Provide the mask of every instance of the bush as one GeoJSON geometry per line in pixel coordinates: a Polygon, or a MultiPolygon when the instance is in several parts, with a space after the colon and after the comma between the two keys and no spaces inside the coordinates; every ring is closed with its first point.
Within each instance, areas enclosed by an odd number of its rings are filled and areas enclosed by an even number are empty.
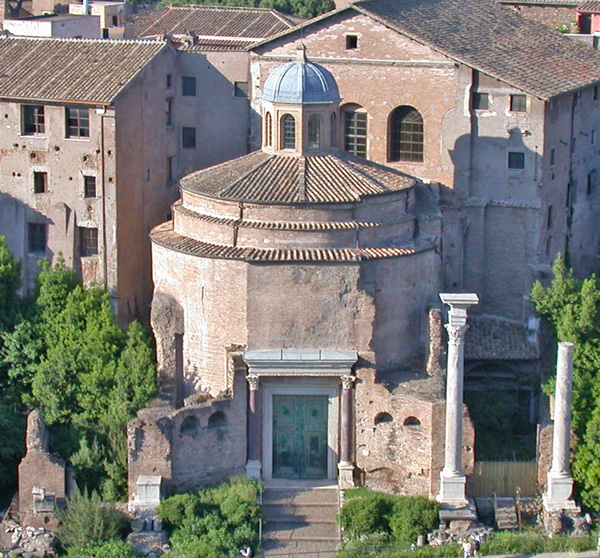
{"type": "Polygon", "coordinates": [[[339,522],[345,536],[349,539],[357,539],[361,537],[379,533],[384,533],[389,534],[390,530],[388,518],[392,506],[387,495],[386,495],[359,489],[356,491],[348,491],[346,497],[348,498],[341,510],[339,516],[339,522]]]}
{"type": "Polygon", "coordinates": [[[86,491],[77,494],[72,498],[68,500],[68,507],[58,513],[59,522],[58,537],[63,547],[69,551],[82,549],[88,545],[100,543],[121,538],[125,533],[129,522],[126,516],[115,509],[109,504],[103,503],[98,493],[94,491],[90,494],[86,491]]]}
{"type": "Polygon", "coordinates": [[[390,529],[393,536],[397,543],[416,543],[418,535],[424,535],[435,529],[439,522],[439,504],[424,497],[399,497],[394,504],[391,516],[389,520],[390,529]]]}
{"type": "Polygon", "coordinates": [[[72,551],[68,553],[68,558],[89,558],[93,556],[95,558],[139,558],[139,555],[134,552],[129,544],[119,539],[114,539],[100,543],[88,545],[72,551]]]}
{"type": "Polygon", "coordinates": [[[160,504],[157,513],[171,532],[170,542],[172,558],[217,558],[236,555],[241,546],[250,545],[256,548],[258,541],[257,525],[262,513],[257,503],[259,484],[243,476],[214,487],[205,488],[195,493],[177,495],[167,499],[160,504]]]}

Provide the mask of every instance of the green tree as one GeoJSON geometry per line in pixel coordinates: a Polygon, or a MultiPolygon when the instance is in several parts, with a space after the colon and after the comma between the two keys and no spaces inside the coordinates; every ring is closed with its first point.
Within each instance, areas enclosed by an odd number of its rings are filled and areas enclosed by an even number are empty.
{"type": "Polygon", "coordinates": [[[572,422],[578,441],[573,460],[573,475],[578,484],[579,493],[584,506],[595,509],[600,506],[600,285],[595,275],[583,280],[577,280],[571,270],[567,269],[561,256],[558,256],[553,266],[554,279],[549,287],[545,288],[537,281],[532,288],[532,300],[539,314],[545,318],[552,327],[559,341],[568,341],[575,344],[574,355],[574,364],[572,422]]]}
{"type": "Polygon", "coordinates": [[[156,392],[153,351],[148,338],[140,325],[134,322],[125,331],[118,327],[110,303],[108,290],[97,287],[85,287],[75,273],[60,260],[52,269],[47,263],[42,264],[38,277],[36,291],[28,309],[27,317],[5,336],[5,344],[0,354],[6,368],[12,387],[24,405],[41,409],[56,439],[52,450],[75,463],[86,486],[100,489],[105,498],[113,499],[124,495],[126,484],[126,423],[156,392]]]}
{"type": "Polygon", "coordinates": [[[8,249],[6,241],[4,237],[0,236],[0,331],[5,331],[11,328],[15,323],[17,319],[19,309],[18,304],[17,290],[20,285],[20,265],[14,258],[8,249]]]}

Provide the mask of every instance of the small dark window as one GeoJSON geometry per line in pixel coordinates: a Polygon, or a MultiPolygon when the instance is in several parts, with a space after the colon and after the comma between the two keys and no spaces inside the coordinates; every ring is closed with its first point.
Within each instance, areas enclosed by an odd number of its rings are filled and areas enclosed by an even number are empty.
{"type": "Polygon", "coordinates": [[[44,106],[36,105],[22,105],[21,109],[22,117],[22,131],[23,135],[40,135],[45,133],[45,125],[44,106]]]}
{"type": "Polygon", "coordinates": [[[525,154],[521,152],[508,152],[508,168],[511,169],[521,170],[525,168],[525,154]]]}
{"type": "Polygon", "coordinates": [[[281,122],[281,149],[295,149],[295,117],[289,114],[287,114],[282,117],[281,122]]]}
{"type": "Polygon", "coordinates": [[[169,127],[173,126],[173,119],[172,121],[173,113],[173,99],[171,98],[167,98],[166,101],[166,123],[167,127],[169,127]]]}
{"type": "Polygon", "coordinates": [[[172,157],[167,157],[167,181],[169,182],[173,182],[174,180],[174,158],[172,157]]]}
{"type": "Polygon", "coordinates": [[[48,180],[48,176],[47,172],[42,172],[34,171],[33,175],[34,189],[34,194],[41,194],[47,192],[48,180]]]}
{"type": "Polygon", "coordinates": [[[383,412],[378,414],[375,418],[374,423],[376,426],[380,424],[393,422],[393,418],[390,414],[386,412],[383,412]]]}
{"type": "Polygon", "coordinates": [[[515,112],[526,112],[526,95],[518,94],[514,94],[510,96],[510,111],[515,112]]]}
{"type": "Polygon", "coordinates": [[[96,176],[84,176],[84,198],[96,198],[96,176]]]}
{"type": "Polygon", "coordinates": [[[200,425],[197,417],[193,416],[188,416],[183,419],[181,424],[180,431],[181,434],[192,434],[198,430],[200,425]]]}
{"type": "Polygon", "coordinates": [[[588,174],[587,179],[587,194],[588,196],[595,192],[596,188],[597,176],[597,172],[598,171],[594,170],[588,174]]]}
{"type": "Polygon", "coordinates": [[[489,93],[473,92],[473,109],[480,110],[489,110],[489,93]]]}
{"type": "Polygon", "coordinates": [[[217,411],[210,416],[208,422],[208,428],[221,428],[227,425],[227,418],[225,414],[221,411],[217,411]]]}
{"type": "Polygon", "coordinates": [[[89,108],[78,108],[66,107],[66,134],[68,138],[79,137],[89,137],[90,132],[89,115],[89,108]]]}
{"type": "Polygon", "coordinates": [[[112,23],[113,27],[117,27],[118,25],[118,16],[112,16],[112,23]]]}
{"type": "Polygon", "coordinates": [[[403,423],[404,426],[420,426],[421,424],[420,420],[414,416],[410,416],[405,419],[403,423]]]}
{"type": "Polygon", "coordinates": [[[185,148],[192,149],[196,148],[196,127],[182,127],[182,147],[185,148]]]}
{"type": "Polygon", "coordinates": [[[598,100],[599,94],[599,89],[597,84],[593,89],[593,100],[598,100]]]}
{"type": "Polygon", "coordinates": [[[332,113],[331,115],[330,124],[331,127],[330,134],[331,135],[330,140],[331,147],[337,147],[337,117],[336,113],[332,113]]]}
{"type": "Polygon", "coordinates": [[[98,254],[98,228],[80,227],[80,257],[86,257],[93,256],[98,254]]]}
{"type": "Polygon", "coordinates": [[[196,78],[189,76],[182,76],[182,96],[196,96],[196,78]]]}
{"type": "Polygon", "coordinates": [[[46,249],[46,225],[37,223],[28,223],[28,253],[44,253],[46,249]]]}
{"type": "Polygon", "coordinates": [[[234,85],[234,96],[237,97],[243,98],[247,98],[248,96],[249,89],[248,82],[235,82],[234,85]]]}
{"type": "Polygon", "coordinates": [[[356,35],[346,35],[346,49],[349,50],[357,49],[358,47],[358,36],[356,35]]]}
{"type": "Polygon", "coordinates": [[[166,86],[167,88],[171,88],[172,86],[172,74],[167,74],[166,77],[166,86]]]}
{"type": "Polygon", "coordinates": [[[556,160],[556,152],[554,148],[553,147],[550,151],[550,163],[551,165],[555,165],[556,160]]]}
{"type": "Polygon", "coordinates": [[[547,213],[547,229],[549,229],[552,227],[553,223],[553,207],[551,204],[548,208],[547,213]]]}

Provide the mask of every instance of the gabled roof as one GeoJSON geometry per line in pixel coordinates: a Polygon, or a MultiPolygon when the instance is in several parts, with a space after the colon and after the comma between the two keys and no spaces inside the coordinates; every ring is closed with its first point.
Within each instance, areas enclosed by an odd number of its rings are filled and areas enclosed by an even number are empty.
{"type": "MultiPolygon", "coordinates": [[[[373,0],[366,2],[360,2],[311,20],[291,31],[272,38],[274,40],[350,10],[361,13],[404,35],[441,53],[456,61],[478,70],[525,92],[545,100],[567,92],[579,89],[600,80],[600,52],[569,38],[539,22],[528,19],[492,0],[373,0]]],[[[264,45],[271,41],[262,41],[253,47],[264,45]]]]}
{"type": "Polygon", "coordinates": [[[600,13],[600,0],[588,0],[579,4],[577,7],[577,12],[584,13],[591,13],[596,14],[600,13]]]}
{"type": "Polygon", "coordinates": [[[151,41],[127,41],[0,37],[0,98],[39,101],[51,101],[96,104],[111,104],[117,96],[127,85],[161,50],[169,48],[163,43],[151,41]]]}
{"type": "Polygon", "coordinates": [[[226,39],[246,39],[251,42],[283,32],[293,27],[295,23],[274,9],[198,6],[168,6],[139,14],[133,17],[135,37],[157,36],[163,34],[188,34],[192,33],[202,38],[212,37],[226,39]]]}

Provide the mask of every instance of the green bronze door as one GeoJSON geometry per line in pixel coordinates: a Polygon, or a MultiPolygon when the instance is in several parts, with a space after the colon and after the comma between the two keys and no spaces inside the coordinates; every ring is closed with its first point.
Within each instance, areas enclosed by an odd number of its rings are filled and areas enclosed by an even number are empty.
{"type": "Polygon", "coordinates": [[[322,479],[327,478],[327,436],[328,416],[327,412],[328,400],[328,395],[273,395],[273,478],[289,478],[322,479]]]}

